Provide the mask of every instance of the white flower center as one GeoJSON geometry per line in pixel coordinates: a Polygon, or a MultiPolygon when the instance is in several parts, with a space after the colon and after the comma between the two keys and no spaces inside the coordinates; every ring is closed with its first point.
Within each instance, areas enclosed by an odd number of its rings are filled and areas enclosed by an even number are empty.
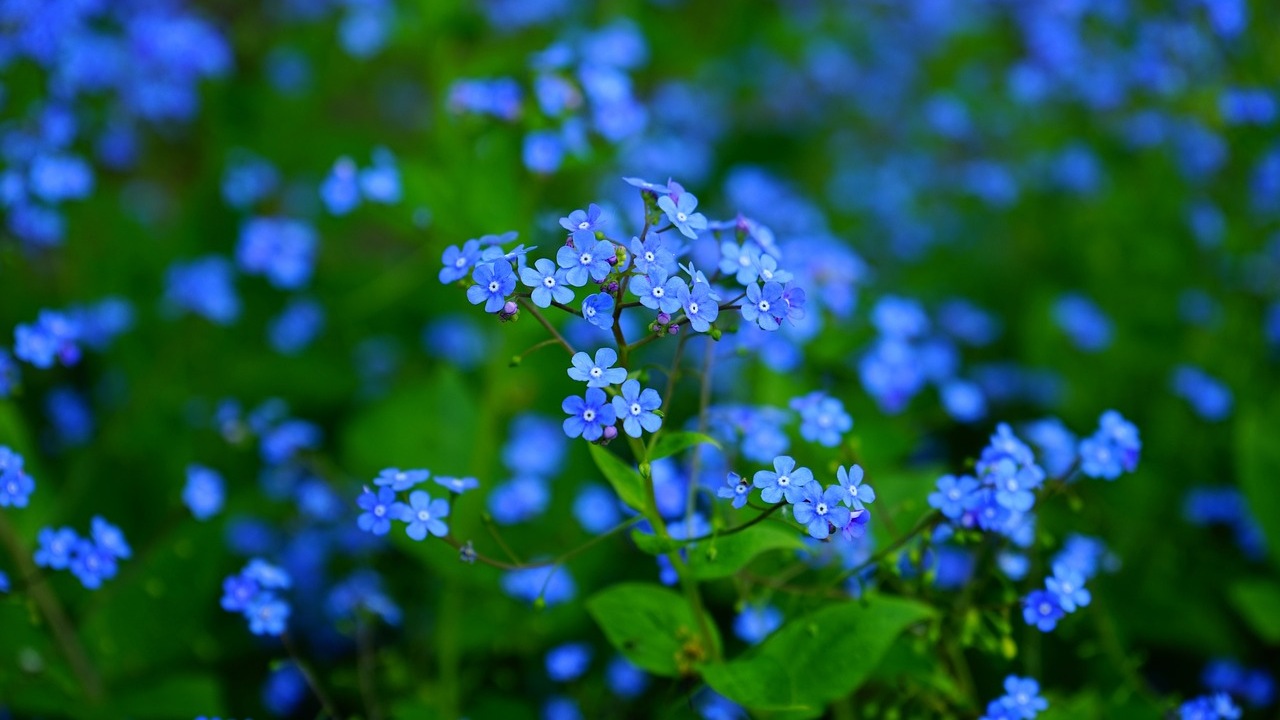
{"type": "Polygon", "coordinates": [[[760,300],[758,303],[758,309],[762,312],[768,312],[770,308],[770,303],[766,300],[760,300]]]}
{"type": "Polygon", "coordinates": [[[421,510],[417,513],[417,517],[420,522],[428,522],[431,518],[429,511],[425,510],[421,510]]]}
{"type": "Polygon", "coordinates": [[[642,412],[641,406],[637,403],[632,403],[629,408],[631,415],[635,416],[639,416],[642,412]]]}
{"type": "Polygon", "coordinates": [[[581,265],[590,265],[593,261],[593,256],[589,253],[581,253],[579,260],[581,265]]]}
{"type": "Polygon", "coordinates": [[[554,287],[556,284],[556,280],[552,276],[548,276],[544,278],[543,283],[545,287],[550,288],[554,287]]]}
{"type": "Polygon", "coordinates": [[[659,286],[653,288],[652,293],[653,297],[661,298],[665,296],[665,291],[663,287],[659,286]]]}
{"type": "Polygon", "coordinates": [[[817,504],[815,509],[817,514],[821,515],[825,515],[828,510],[827,504],[825,502],[821,502],[817,504]]]}
{"type": "Polygon", "coordinates": [[[588,373],[594,378],[601,378],[603,370],[599,367],[593,367],[588,373]]]}
{"type": "Polygon", "coordinates": [[[690,302],[689,307],[689,315],[697,315],[699,310],[699,306],[697,302],[690,302]]]}
{"type": "Polygon", "coordinates": [[[746,267],[750,265],[750,257],[744,253],[739,255],[739,263],[741,267],[746,267]]]}
{"type": "Polygon", "coordinates": [[[953,488],[948,492],[947,497],[953,501],[957,501],[961,498],[961,494],[959,489],[953,488]]]}
{"type": "Polygon", "coordinates": [[[1040,614],[1048,616],[1052,611],[1052,607],[1049,603],[1045,602],[1040,605],[1039,608],[1040,614]]]}
{"type": "Polygon", "coordinates": [[[785,487],[789,486],[790,480],[789,475],[780,475],[777,479],[777,484],[781,486],[785,487]]]}
{"type": "Polygon", "coordinates": [[[761,277],[762,277],[767,281],[772,279],[773,275],[772,271],[768,270],[767,268],[763,268],[760,273],[761,277]]]}
{"type": "Polygon", "coordinates": [[[386,512],[386,507],[383,505],[376,505],[373,509],[373,513],[375,516],[382,517],[386,512]]]}
{"type": "Polygon", "coordinates": [[[655,254],[651,251],[644,252],[644,257],[647,262],[655,262],[656,258],[655,254]]]}
{"type": "Polygon", "coordinates": [[[488,286],[488,288],[491,293],[495,293],[499,291],[500,287],[499,283],[496,281],[491,281],[488,286]]]}
{"type": "Polygon", "coordinates": [[[583,221],[578,224],[578,228],[584,230],[590,227],[590,223],[587,221],[583,221]]]}
{"type": "Polygon", "coordinates": [[[744,483],[740,483],[735,487],[735,492],[740,495],[745,494],[748,490],[748,486],[744,483]]]}
{"type": "Polygon", "coordinates": [[[585,409],[582,415],[583,420],[587,422],[591,422],[595,420],[596,414],[595,410],[591,409],[585,409]]]}
{"type": "Polygon", "coordinates": [[[467,265],[467,260],[465,256],[459,256],[455,261],[455,267],[461,269],[467,265]]]}
{"type": "Polygon", "coordinates": [[[677,212],[676,216],[677,222],[684,222],[688,219],[686,214],[682,212],[677,212]]]}
{"type": "Polygon", "coordinates": [[[588,306],[584,310],[584,314],[589,318],[596,316],[596,311],[594,307],[588,306]]]}

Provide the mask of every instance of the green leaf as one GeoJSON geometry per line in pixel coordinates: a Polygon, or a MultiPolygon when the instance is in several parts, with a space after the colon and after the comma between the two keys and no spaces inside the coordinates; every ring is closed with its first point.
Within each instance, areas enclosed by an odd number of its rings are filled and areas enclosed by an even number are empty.
{"type": "Polygon", "coordinates": [[[1280,615],[1277,611],[1280,607],[1280,583],[1271,580],[1257,579],[1239,581],[1232,585],[1229,592],[1232,603],[1236,609],[1245,619],[1253,630],[1266,642],[1272,644],[1280,644],[1280,615]]]}
{"type": "Polygon", "coordinates": [[[112,703],[111,717],[150,718],[165,718],[184,717],[200,714],[210,717],[225,715],[220,687],[212,676],[185,674],[150,680],[130,690],[121,692],[112,703]]]}
{"type": "Polygon", "coordinates": [[[1274,404],[1271,408],[1241,408],[1236,427],[1236,456],[1240,485],[1249,502],[1250,510],[1266,536],[1268,549],[1273,562],[1280,564],[1280,443],[1276,443],[1274,429],[1280,426],[1280,412],[1274,404]]]}
{"type": "Polygon", "coordinates": [[[637,471],[602,446],[591,444],[589,449],[594,462],[625,504],[647,516],[655,514],[649,504],[649,499],[644,480],[637,471]]]}
{"type": "MultiPolygon", "coordinates": [[[[660,676],[675,676],[687,674],[709,654],[708,649],[701,646],[696,618],[684,597],[673,591],[657,585],[641,583],[622,583],[600,591],[587,600],[586,606],[589,613],[601,628],[609,642],[636,666],[660,676]]],[[[712,624],[712,641],[718,648],[720,641],[712,624]]]]}
{"type": "Polygon", "coordinates": [[[847,695],[859,687],[876,668],[899,635],[908,627],[932,616],[932,608],[916,602],[888,596],[871,596],[860,602],[842,602],[790,621],[758,647],[734,660],[704,667],[701,672],[708,685],[728,698],[752,709],[798,712],[813,716],[820,715],[829,702],[847,695]]]}
{"type": "Polygon", "coordinates": [[[709,444],[719,449],[719,443],[709,436],[702,433],[682,431],[676,432],[664,433],[660,435],[648,457],[650,462],[671,456],[693,446],[701,444],[709,444]]]}
{"type": "Polygon", "coordinates": [[[712,538],[687,546],[688,562],[694,577],[703,580],[727,577],[740,570],[762,553],[779,549],[802,549],[804,545],[796,531],[766,521],[738,533],[712,538]]]}

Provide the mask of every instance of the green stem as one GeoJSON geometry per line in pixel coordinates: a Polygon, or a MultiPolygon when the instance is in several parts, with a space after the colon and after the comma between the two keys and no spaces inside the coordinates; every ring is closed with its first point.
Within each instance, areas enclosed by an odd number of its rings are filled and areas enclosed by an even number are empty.
{"type": "Polygon", "coordinates": [[[558,342],[572,355],[576,352],[572,346],[541,313],[536,306],[524,298],[520,298],[519,302],[551,335],[558,342]]]}
{"type": "Polygon", "coordinates": [[[336,706],[315,677],[308,664],[304,662],[293,643],[289,634],[285,632],[280,636],[284,647],[313,693],[321,704],[324,713],[334,720],[341,720],[342,716],[338,713],[336,706]]]}

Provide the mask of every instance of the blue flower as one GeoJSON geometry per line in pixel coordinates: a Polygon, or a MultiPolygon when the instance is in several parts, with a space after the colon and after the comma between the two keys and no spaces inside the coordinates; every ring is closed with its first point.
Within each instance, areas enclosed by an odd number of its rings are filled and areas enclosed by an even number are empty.
{"type": "Polygon", "coordinates": [[[757,281],[760,277],[760,249],[753,243],[748,241],[741,246],[731,241],[724,241],[721,245],[719,268],[724,275],[733,275],[738,283],[746,286],[757,281]]]}
{"type": "Polygon", "coordinates": [[[666,248],[660,235],[652,234],[642,243],[638,237],[633,237],[630,246],[633,262],[633,269],[640,273],[647,274],[655,268],[661,268],[671,274],[676,268],[676,260],[672,251],[666,248]]]}
{"type": "Polygon", "coordinates": [[[402,470],[398,468],[386,468],[381,471],[373,481],[374,485],[380,487],[388,487],[393,491],[398,493],[409,489],[429,479],[431,475],[430,471],[423,469],[402,470]]]}
{"type": "Polygon", "coordinates": [[[114,577],[117,572],[117,557],[112,552],[96,543],[86,539],[79,539],[73,547],[70,565],[70,570],[81,582],[86,589],[96,589],[100,587],[103,581],[114,577]]]}
{"type": "Polygon", "coordinates": [[[294,289],[302,287],[310,280],[314,267],[317,241],[314,230],[304,222],[283,218],[255,218],[246,223],[241,232],[236,255],[238,264],[245,272],[265,275],[273,286],[282,289],[294,289]]]}
{"type": "Polygon", "coordinates": [[[286,571],[260,558],[254,557],[241,572],[244,576],[251,579],[260,587],[267,590],[286,589],[292,587],[292,579],[286,571]]]}
{"type": "Polygon", "coordinates": [[[1081,441],[1080,448],[1081,471],[1088,477],[1114,479],[1126,471],[1131,472],[1135,470],[1140,456],[1141,444],[1136,427],[1123,418],[1117,411],[1109,410],[1101,415],[1099,428],[1094,435],[1081,441]]]}
{"type": "Polygon", "coordinates": [[[572,366],[567,372],[570,378],[587,383],[589,388],[601,388],[621,383],[627,379],[627,369],[620,367],[612,367],[617,360],[617,353],[613,349],[605,347],[596,351],[594,362],[586,352],[578,352],[571,359],[572,366]]]}
{"type": "Polygon", "coordinates": [[[1074,612],[1077,608],[1089,605],[1091,598],[1091,594],[1084,586],[1085,580],[1083,575],[1078,571],[1065,564],[1054,564],[1053,569],[1054,575],[1046,579],[1046,589],[1056,597],[1061,608],[1067,612],[1074,612]]]}
{"type": "Polygon", "coordinates": [[[479,260],[481,252],[479,240],[472,239],[465,242],[461,248],[457,246],[450,246],[445,249],[442,259],[443,266],[439,272],[439,281],[443,284],[449,284],[465,278],[474,264],[479,260]]]}
{"type": "Polygon", "coordinates": [[[366,487],[356,502],[364,512],[358,517],[357,522],[360,529],[375,535],[386,535],[390,530],[392,520],[404,520],[408,507],[396,500],[396,493],[389,487],[382,487],[376,493],[366,487]]]}
{"type": "Polygon", "coordinates": [[[336,216],[346,215],[357,207],[361,201],[357,177],[357,165],[351,158],[344,156],[336,160],[329,174],[321,184],[319,192],[321,199],[329,213],[336,216]]]}
{"type": "Polygon", "coordinates": [[[733,472],[727,474],[726,483],[727,486],[720,487],[717,492],[718,497],[726,499],[732,499],[732,506],[736,509],[740,509],[745,505],[749,498],[749,492],[751,487],[741,476],[733,472]]]}
{"type": "Polygon", "coordinates": [[[506,525],[520,523],[539,517],[546,511],[550,498],[550,493],[547,481],[537,476],[522,475],[496,486],[489,493],[487,503],[490,513],[496,522],[506,525]]]}
{"type": "Polygon", "coordinates": [[[266,594],[258,597],[243,611],[249,622],[249,629],[253,634],[262,635],[278,636],[284,633],[290,613],[290,607],[288,603],[272,594],[266,594]]]}
{"type": "Polygon", "coordinates": [[[28,505],[30,495],[34,492],[35,486],[34,479],[23,470],[23,457],[6,446],[0,446],[0,507],[10,507],[23,508],[28,505]]]}
{"type": "Polygon", "coordinates": [[[643,693],[648,683],[648,677],[643,671],[636,667],[623,656],[618,655],[608,665],[606,669],[606,684],[613,693],[622,699],[629,699],[637,697],[643,693]]]}
{"type": "Polygon", "coordinates": [[[572,512],[579,525],[588,533],[599,534],[620,523],[621,515],[618,497],[611,489],[599,484],[590,484],[581,488],[574,500],[572,512]]]}
{"type": "Polygon", "coordinates": [[[593,325],[605,330],[612,330],[614,322],[613,314],[615,305],[614,297],[607,293],[602,292],[588,296],[583,302],[581,310],[584,318],[593,325]]]}
{"type": "Polygon", "coordinates": [[[453,477],[437,476],[434,480],[435,483],[447,489],[452,493],[459,495],[472,489],[479,487],[479,481],[473,477],[453,477]]]}
{"type": "Polygon", "coordinates": [[[677,288],[677,298],[686,315],[689,319],[692,329],[697,332],[709,332],[710,324],[717,319],[719,311],[718,303],[720,299],[707,283],[696,283],[691,290],[682,283],[677,288]]]}
{"type": "Polygon", "coordinates": [[[531,603],[541,597],[547,607],[568,602],[576,595],[576,584],[566,568],[560,566],[552,565],[511,571],[504,575],[501,581],[502,588],[508,595],[531,603]]]}
{"type": "Polygon", "coordinates": [[[317,301],[306,298],[294,298],[285,308],[268,326],[268,338],[271,345],[276,351],[286,355],[293,355],[302,351],[320,334],[324,324],[324,309],[317,301]]]}
{"type": "Polygon", "coordinates": [[[1024,609],[1023,615],[1026,622],[1044,632],[1052,631],[1058,622],[1065,614],[1056,595],[1045,590],[1034,590],[1023,599],[1024,609]]]}
{"type": "Polygon", "coordinates": [[[515,290],[516,278],[511,266],[505,261],[478,265],[472,273],[472,280],[476,283],[467,289],[467,297],[470,303],[474,305],[485,303],[484,311],[495,314],[504,308],[506,297],[515,290]]]}
{"type": "Polygon", "coordinates": [[[1086,352],[1099,352],[1110,345],[1112,334],[1112,323],[1101,309],[1091,299],[1076,293],[1070,293],[1060,298],[1053,310],[1055,321],[1068,335],[1076,347],[1086,352]]]}
{"type": "Polygon", "coordinates": [[[780,283],[767,283],[762,287],[754,282],[747,286],[746,298],[740,309],[744,320],[755,323],[762,329],[768,331],[776,330],[780,327],[781,321],[787,317],[788,307],[782,298],[783,288],[780,283]]]}
{"type": "Polygon", "coordinates": [[[566,270],[557,269],[556,264],[546,258],[541,258],[535,261],[535,268],[524,267],[520,272],[520,277],[523,284],[534,289],[531,294],[531,299],[536,306],[543,308],[549,307],[553,301],[563,304],[573,301],[573,292],[566,283],[566,270]]]}
{"type": "Polygon", "coordinates": [[[208,256],[188,262],[171,264],[166,273],[166,303],[170,306],[197,314],[217,324],[228,325],[237,319],[241,306],[234,287],[234,269],[227,260],[218,256],[208,256]]]}
{"type": "Polygon", "coordinates": [[[790,407],[801,414],[801,436],[810,441],[830,448],[839,445],[843,434],[852,428],[853,420],[845,411],[843,405],[840,401],[821,392],[817,391],[790,401],[790,407]]]}
{"type": "Polygon", "coordinates": [[[804,497],[803,490],[815,481],[811,470],[803,467],[797,468],[794,459],[788,456],[780,456],[773,459],[774,471],[757,471],[753,477],[753,485],[762,490],[761,497],[767,503],[777,503],[785,497],[787,502],[794,504],[802,501],[804,497]]]}
{"type": "Polygon", "coordinates": [[[834,485],[822,490],[817,482],[806,485],[802,490],[800,501],[792,505],[795,520],[806,527],[811,537],[821,540],[829,537],[832,527],[841,528],[848,524],[851,514],[849,509],[841,504],[847,500],[847,492],[842,488],[834,485]]]}
{"type": "Polygon", "coordinates": [[[610,242],[602,240],[563,246],[557,251],[556,261],[559,266],[567,270],[565,277],[567,283],[572,286],[584,286],[589,280],[603,281],[613,269],[610,260],[616,258],[614,247],[610,242]]]}
{"type": "Polygon", "coordinates": [[[1185,701],[1178,709],[1178,720],[1236,720],[1242,716],[1242,712],[1227,693],[1218,693],[1212,696],[1204,696],[1185,701]]]}
{"type": "Polygon", "coordinates": [[[37,566],[57,570],[67,569],[70,565],[72,552],[79,540],[78,536],[73,529],[66,527],[55,529],[51,527],[45,527],[40,530],[37,537],[38,547],[34,554],[34,561],[37,566]]]}
{"type": "Polygon", "coordinates": [[[214,470],[200,465],[189,465],[186,470],[186,482],[182,496],[183,501],[197,520],[202,521],[214,516],[221,511],[225,498],[225,484],[221,475],[214,470]]]}
{"type": "Polygon", "coordinates": [[[969,476],[962,476],[958,478],[952,475],[945,475],[936,480],[936,491],[930,494],[928,498],[929,505],[940,511],[946,517],[951,520],[958,520],[965,512],[975,510],[980,499],[975,491],[979,488],[978,480],[969,476]]]}
{"type": "Polygon", "coordinates": [[[864,503],[873,503],[876,497],[875,492],[871,486],[863,484],[864,471],[862,467],[856,464],[846,470],[844,466],[840,466],[837,471],[837,478],[840,486],[844,488],[849,494],[849,504],[852,509],[861,511],[865,509],[864,503]]]}
{"type": "Polygon", "coordinates": [[[562,403],[562,410],[571,416],[563,420],[563,429],[568,437],[575,438],[580,436],[589,441],[595,441],[603,435],[605,426],[613,426],[616,421],[615,409],[609,403],[604,391],[598,388],[588,388],[584,397],[569,396],[562,403]]]}
{"type": "Polygon", "coordinates": [[[15,327],[14,355],[19,359],[29,363],[38,368],[45,369],[51,368],[56,360],[66,366],[71,366],[77,363],[81,354],[80,349],[77,344],[81,334],[80,326],[72,317],[60,312],[49,310],[42,310],[34,324],[21,324],[15,327]]]}
{"type": "MultiPolygon", "coordinates": [[[[777,282],[785,285],[791,282],[794,276],[791,272],[779,268],[777,260],[771,255],[760,253],[754,260],[759,279],[764,282],[777,282]]],[[[803,299],[803,291],[799,292],[803,299]]]]}
{"type": "Polygon", "coordinates": [[[662,426],[662,418],[657,413],[663,402],[657,391],[651,388],[641,389],[639,381],[633,379],[625,381],[621,388],[621,394],[613,398],[612,405],[617,417],[622,419],[624,431],[630,436],[637,438],[642,435],[642,431],[655,432],[662,426]]]}
{"type": "Polygon", "coordinates": [[[870,513],[866,510],[853,510],[850,514],[850,519],[844,526],[838,529],[846,540],[853,541],[865,536],[866,528],[870,521],[870,513]]]}
{"type": "Polygon", "coordinates": [[[995,501],[1008,509],[1018,512],[1027,512],[1033,507],[1035,498],[1033,490],[1040,485],[1044,477],[1044,472],[1035,466],[1018,468],[1010,459],[1005,459],[989,467],[983,480],[996,488],[995,501]]]}
{"type": "Polygon", "coordinates": [[[91,536],[95,544],[101,549],[118,559],[129,559],[132,553],[131,549],[120,530],[100,516],[94,516],[91,522],[91,536]]]}
{"type": "Polygon", "coordinates": [[[675,200],[672,195],[662,195],[657,202],[658,206],[662,209],[673,226],[680,230],[682,234],[692,239],[697,239],[696,230],[707,229],[707,220],[702,214],[695,212],[698,202],[696,197],[690,193],[681,192],[675,200]]]}
{"type": "Polygon", "coordinates": [[[1048,702],[1039,695],[1039,684],[1033,679],[1009,675],[1004,682],[1005,695],[992,703],[987,712],[987,718],[1003,717],[1012,720],[1031,720],[1040,712],[1048,708],[1048,702]],[[999,705],[999,710],[992,710],[994,705],[999,705]]]}
{"type": "Polygon", "coordinates": [[[448,501],[444,499],[433,499],[424,491],[418,490],[410,493],[408,509],[404,514],[408,524],[406,531],[409,537],[418,541],[424,540],[428,532],[437,537],[444,537],[448,532],[448,527],[442,519],[449,515],[450,509],[448,501]]]}
{"type": "Polygon", "coordinates": [[[603,216],[603,211],[597,204],[591,203],[586,211],[580,210],[575,210],[568,216],[560,219],[559,224],[572,234],[575,244],[582,243],[584,247],[596,241],[595,232],[608,222],[603,216]]]}
{"type": "Polygon", "coordinates": [[[666,269],[654,266],[649,274],[634,277],[630,285],[630,291],[639,298],[641,304],[651,309],[667,313],[675,313],[681,306],[679,289],[684,286],[683,280],[678,277],[669,278],[666,269]]]}
{"type": "Polygon", "coordinates": [[[757,644],[761,642],[781,626],[783,618],[782,613],[775,607],[768,605],[748,605],[736,616],[733,625],[735,635],[749,644],[757,644]]]}
{"type": "Polygon", "coordinates": [[[548,650],[545,661],[547,673],[551,680],[558,682],[570,682],[582,676],[588,670],[592,654],[591,647],[585,643],[568,643],[548,650]]]}

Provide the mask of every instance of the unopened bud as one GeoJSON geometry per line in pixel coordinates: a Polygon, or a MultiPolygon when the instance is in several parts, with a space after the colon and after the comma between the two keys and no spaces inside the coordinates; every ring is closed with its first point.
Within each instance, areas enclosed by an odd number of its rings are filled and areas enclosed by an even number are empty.
{"type": "Polygon", "coordinates": [[[503,306],[502,313],[509,316],[514,315],[518,310],[518,306],[516,302],[508,300],[503,306]]]}
{"type": "Polygon", "coordinates": [[[670,315],[664,312],[660,312],[657,317],[657,323],[661,325],[665,325],[669,323],[671,319],[670,315]]]}
{"type": "Polygon", "coordinates": [[[616,438],[618,434],[617,428],[614,426],[607,426],[603,428],[603,439],[606,443],[616,438]]]}
{"type": "Polygon", "coordinates": [[[618,259],[616,255],[612,255],[607,258],[607,262],[612,266],[616,266],[618,263],[618,259]]]}
{"type": "Polygon", "coordinates": [[[668,328],[668,334],[672,335],[676,335],[679,333],[680,327],[679,325],[670,325],[668,328]]]}
{"type": "Polygon", "coordinates": [[[617,281],[610,281],[606,287],[606,291],[612,294],[617,292],[619,288],[619,285],[617,281]]]}

